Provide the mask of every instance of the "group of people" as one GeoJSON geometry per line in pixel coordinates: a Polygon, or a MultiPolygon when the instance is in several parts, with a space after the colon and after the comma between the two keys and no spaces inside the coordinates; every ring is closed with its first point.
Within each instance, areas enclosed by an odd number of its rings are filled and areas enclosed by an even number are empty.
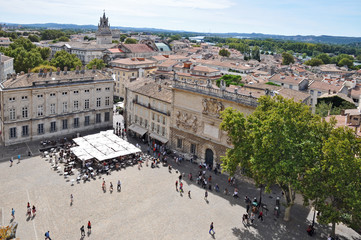
{"type": "Polygon", "coordinates": [[[27,204],[27,216],[29,217],[33,216],[34,218],[36,214],[36,209],[34,205],[33,205],[31,209],[31,207],[29,201],[27,204]]]}
{"type": "MultiPolygon", "coordinates": [[[[12,156],[9,161],[10,161],[10,167],[14,166],[13,165],[14,160],[12,156]]],[[[18,165],[20,163],[21,155],[19,155],[17,157],[18,161],[18,165]]]]}
{"type": "MultiPolygon", "coordinates": [[[[103,177],[102,188],[103,192],[106,192],[106,183],[103,177]]],[[[120,192],[121,192],[121,182],[122,181],[118,180],[117,185],[117,191],[120,192]]],[[[113,191],[113,186],[112,182],[110,182],[109,189],[110,193],[114,192],[113,191]]]]}
{"type": "MultiPolygon", "coordinates": [[[[82,227],[80,229],[81,233],[81,237],[84,237],[85,235],[85,228],[83,224],[82,227]]],[[[91,223],[89,220],[87,226],[88,232],[88,236],[91,232],[91,223]]]]}

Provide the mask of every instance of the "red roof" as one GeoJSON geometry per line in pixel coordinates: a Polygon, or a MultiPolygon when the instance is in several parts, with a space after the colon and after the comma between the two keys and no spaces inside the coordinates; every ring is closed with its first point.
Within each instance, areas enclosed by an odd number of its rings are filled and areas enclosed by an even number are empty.
{"type": "Polygon", "coordinates": [[[123,52],[123,51],[117,48],[113,48],[115,49],[106,49],[112,53],[119,53],[123,52]]]}
{"type": "Polygon", "coordinates": [[[123,45],[133,53],[139,53],[150,52],[154,52],[154,50],[147,45],[145,44],[125,44],[123,45]]]}

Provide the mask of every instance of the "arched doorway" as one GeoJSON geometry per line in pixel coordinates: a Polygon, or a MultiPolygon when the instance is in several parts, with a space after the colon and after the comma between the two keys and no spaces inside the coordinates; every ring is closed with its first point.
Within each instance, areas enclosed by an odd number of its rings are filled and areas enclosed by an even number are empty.
{"type": "Polygon", "coordinates": [[[213,159],[214,155],[212,150],[208,148],[207,150],[206,148],[205,155],[205,161],[207,165],[211,165],[213,168],[213,159]]]}

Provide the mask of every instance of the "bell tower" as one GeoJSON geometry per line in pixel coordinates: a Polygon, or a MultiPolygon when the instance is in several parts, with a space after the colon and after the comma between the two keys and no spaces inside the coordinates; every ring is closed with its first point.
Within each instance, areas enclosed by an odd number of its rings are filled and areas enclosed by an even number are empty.
{"type": "Polygon", "coordinates": [[[109,22],[108,21],[108,17],[105,16],[105,9],[102,17],[100,17],[100,21],[98,25],[98,29],[96,33],[96,36],[97,44],[111,44],[112,42],[112,34],[110,28],[109,22]]]}

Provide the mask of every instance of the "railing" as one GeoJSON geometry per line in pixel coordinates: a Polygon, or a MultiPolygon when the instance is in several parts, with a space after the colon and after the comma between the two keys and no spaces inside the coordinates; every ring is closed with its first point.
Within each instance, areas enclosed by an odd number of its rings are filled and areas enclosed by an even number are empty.
{"type": "Polygon", "coordinates": [[[211,87],[208,87],[203,85],[199,85],[195,83],[188,83],[177,80],[173,80],[173,87],[176,88],[190,91],[207,95],[232,101],[246,105],[254,107],[257,107],[258,103],[257,102],[257,98],[250,95],[246,95],[237,93],[233,93],[225,90],[216,89],[211,87]]]}

